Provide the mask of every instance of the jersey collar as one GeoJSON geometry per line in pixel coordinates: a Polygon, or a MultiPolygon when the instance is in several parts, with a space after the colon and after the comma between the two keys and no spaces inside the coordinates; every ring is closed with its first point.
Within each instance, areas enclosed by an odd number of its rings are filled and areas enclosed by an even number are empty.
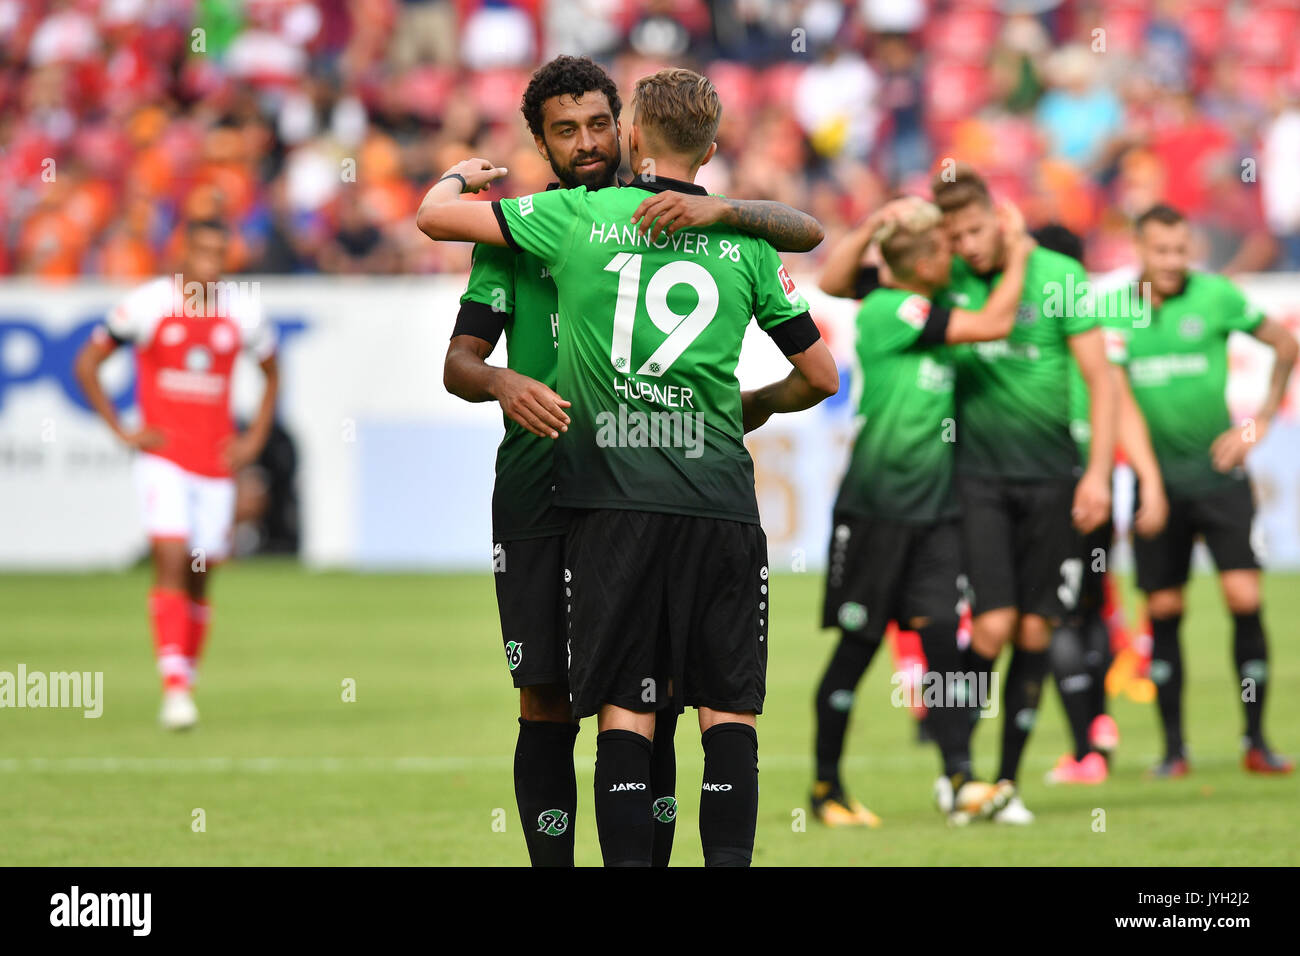
{"type": "Polygon", "coordinates": [[[661,176],[653,177],[647,177],[643,175],[637,175],[626,185],[657,193],[667,191],[675,191],[697,195],[708,195],[707,190],[703,187],[697,184],[661,176]]]}

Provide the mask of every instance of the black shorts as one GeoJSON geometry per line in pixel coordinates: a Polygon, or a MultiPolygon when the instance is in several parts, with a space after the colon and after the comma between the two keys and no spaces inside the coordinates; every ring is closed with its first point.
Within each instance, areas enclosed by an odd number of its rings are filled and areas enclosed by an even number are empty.
{"type": "Polygon", "coordinates": [[[955,519],[928,524],[908,523],[877,517],[838,513],[834,514],[821,626],[841,628],[845,635],[873,642],[880,641],[890,620],[895,620],[906,630],[913,619],[923,617],[935,621],[958,621],[962,601],[959,528],[955,519]]]}
{"type": "Polygon", "coordinates": [[[1025,614],[1034,614],[1059,621],[1075,607],[1082,581],[1079,535],[1072,524],[1074,481],[1052,480],[1025,481],[964,476],[957,483],[962,513],[963,562],[973,591],[972,608],[973,614],[1010,606],[1025,614]]]}
{"type": "Polygon", "coordinates": [[[1133,540],[1139,589],[1147,593],[1184,585],[1188,579],[1193,545],[1198,535],[1203,537],[1218,571],[1258,569],[1260,565],[1251,543],[1251,532],[1255,509],[1250,483],[1243,479],[1225,490],[1192,497],[1170,495],[1168,521],[1163,531],[1154,538],[1145,539],[1135,534],[1133,540]]]}
{"type": "Polygon", "coordinates": [[[516,688],[548,684],[564,685],[567,681],[566,623],[563,574],[564,535],[500,542],[494,545],[493,564],[498,608],[507,663],[516,688]]]}
{"type": "Polygon", "coordinates": [[[594,715],[604,702],[640,713],[689,706],[741,713],[761,713],[765,695],[768,627],[770,608],[766,539],[759,525],[718,519],[615,509],[574,511],[566,543],[566,593],[569,597],[569,680],[574,717],[594,715]]]}

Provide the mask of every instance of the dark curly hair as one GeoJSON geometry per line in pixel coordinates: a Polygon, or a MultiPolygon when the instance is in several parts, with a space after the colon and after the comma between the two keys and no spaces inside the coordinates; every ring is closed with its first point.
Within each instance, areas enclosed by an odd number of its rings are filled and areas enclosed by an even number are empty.
{"type": "Polygon", "coordinates": [[[523,95],[521,108],[530,131],[536,136],[543,136],[543,103],[550,98],[562,95],[570,95],[576,100],[586,93],[595,91],[605,94],[616,122],[619,118],[622,104],[616,85],[603,68],[588,57],[561,55],[542,66],[534,73],[523,95]]]}

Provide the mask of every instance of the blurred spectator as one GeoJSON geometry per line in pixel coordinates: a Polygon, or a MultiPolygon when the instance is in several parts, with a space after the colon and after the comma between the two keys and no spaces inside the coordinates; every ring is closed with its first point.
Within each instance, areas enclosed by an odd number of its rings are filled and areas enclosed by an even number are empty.
{"type": "Polygon", "coordinates": [[[419,196],[448,165],[468,155],[485,156],[511,168],[494,195],[541,190],[552,177],[517,111],[531,68],[559,52],[591,54],[607,66],[625,91],[624,131],[630,125],[632,84],[645,73],[674,63],[701,69],[713,78],[725,103],[717,154],[699,177],[706,188],[741,198],[774,198],[813,212],[833,239],[894,191],[921,189],[939,158],[962,158],[982,168],[997,193],[1021,203],[1031,226],[1054,219],[1086,237],[1090,268],[1109,268],[1131,255],[1129,222],[1155,201],[1170,201],[1190,216],[1204,263],[1230,271],[1300,267],[1300,114],[1300,53],[1293,0],[1185,3],[1175,0],[434,0],[0,0],[0,273],[63,279],[91,273],[129,280],[171,267],[179,229],[187,215],[219,215],[233,226],[230,269],[259,272],[441,272],[467,268],[468,245],[427,243],[409,223],[419,196]]]}

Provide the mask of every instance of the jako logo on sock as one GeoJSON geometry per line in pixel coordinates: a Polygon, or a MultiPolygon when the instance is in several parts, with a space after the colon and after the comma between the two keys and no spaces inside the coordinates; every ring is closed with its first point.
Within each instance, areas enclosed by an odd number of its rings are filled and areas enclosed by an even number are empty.
{"type": "Polygon", "coordinates": [[[647,784],[636,782],[630,783],[619,783],[612,786],[608,792],[628,791],[637,790],[647,790],[647,784]]]}
{"type": "Polygon", "coordinates": [[[732,785],[728,783],[716,784],[706,783],[702,783],[702,791],[709,792],[725,792],[730,791],[733,789],[732,785]]]}

